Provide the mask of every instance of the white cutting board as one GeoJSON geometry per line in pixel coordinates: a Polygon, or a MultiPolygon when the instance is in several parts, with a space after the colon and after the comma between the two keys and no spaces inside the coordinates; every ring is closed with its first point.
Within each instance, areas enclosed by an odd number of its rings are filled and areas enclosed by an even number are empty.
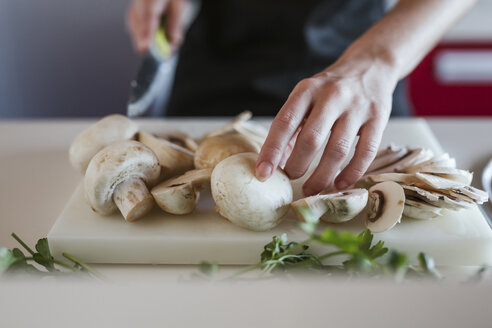
{"type": "MultiPolygon", "coordinates": [[[[55,256],[59,256],[61,252],[68,252],[89,263],[193,264],[197,264],[203,261],[213,261],[223,264],[250,264],[257,263],[264,245],[270,241],[272,236],[287,233],[289,240],[302,241],[307,237],[298,227],[294,215],[290,212],[281,224],[271,231],[263,232],[252,232],[236,226],[214,212],[212,198],[208,192],[203,195],[195,212],[189,215],[178,216],[165,213],[156,208],[146,217],[135,223],[126,223],[119,213],[109,216],[100,216],[92,211],[85,201],[81,183],[72,196],[48,235],[49,244],[55,256]]],[[[375,234],[375,239],[383,239],[388,246],[407,253],[413,259],[421,250],[434,257],[438,265],[492,265],[492,231],[478,208],[450,213],[443,217],[427,221],[405,219],[392,230],[382,233],[375,234]]],[[[391,120],[383,136],[382,147],[392,142],[405,145],[427,147],[440,154],[442,150],[425,121],[421,119],[391,120]]],[[[195,137],[218,126],[223,122],[203,120],[184,121],[174,120],[170,121],[147,122],[140,127],[153,132],[171,130],[183,130],[195,137]]],[[[334,225],[322,224],[322,228],[328,226],[357,233],[365,229],[362,216],[347,223],[334,225]]],[[[312,247],[313,252],[327,251],[316,245],[312,247]]],[[[296,189],[300,183],[294,183],[296,189]]]]}

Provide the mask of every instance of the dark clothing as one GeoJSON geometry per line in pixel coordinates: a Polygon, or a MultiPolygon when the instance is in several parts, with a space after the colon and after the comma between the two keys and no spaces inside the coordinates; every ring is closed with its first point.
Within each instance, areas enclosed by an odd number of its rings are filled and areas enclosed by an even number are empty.
{"type": "Polygon", "coordinates": [[[180,52],[174,85],[167,111],[168,116],[231,116],[245,110],[251,110],[255,116],[275,116],[296,84],[302,79],[318,73],[334,62],[349,45],[384,14],[383,0],[202,0],[202,6],[197,18],[190,28],[180,52]]]}

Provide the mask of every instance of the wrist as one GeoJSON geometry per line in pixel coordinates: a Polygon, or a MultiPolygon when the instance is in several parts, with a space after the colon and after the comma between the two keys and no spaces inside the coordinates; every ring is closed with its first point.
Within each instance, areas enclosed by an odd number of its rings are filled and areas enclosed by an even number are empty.
{"type": "Polygon", "coordinates": [[[399,60],[394,52],[388,47],[375,44],[359,39],[354,42],[341,56],[332,67],[334,69],[344,75],[350,73],[347,71],[364,71],[375,70],[382,76],[387,79],[393,81],[394,85],[402,78],[399,60]]]}

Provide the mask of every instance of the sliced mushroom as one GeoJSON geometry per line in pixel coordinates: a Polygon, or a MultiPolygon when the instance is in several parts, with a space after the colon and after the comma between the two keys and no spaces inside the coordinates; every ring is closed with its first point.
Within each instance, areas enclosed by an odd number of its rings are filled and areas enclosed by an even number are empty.
{"type": "Polygon", "coordinates": [[[373,232],[382,232],[391,229],[395,224],[400,222],[404,207],[405,199],[405,195],[402,187],[397,182],[387,181],[374,185],[369,189],[369,193],[367,209],[366,227],[373,232]]]}
{"type": "Polygon", "coordinates": [[[204,138],[207,138],[229,133],[233,131],[236,125],[249,120],[252,116],[252,113],[249,111],[245,111],[236,116],[232,122],[228,123],[221,127],[215,130],[209,132],[204,135],[204,138]]]}
{"type": "Polygon", "coordinates": [[[126,117],[118,114],[114,114],[105,117],[81,132],[73,141],[69,149],[69,159],[72,166],[83,174],[84,174],[90,161],[94,155],[106,146],[114,142],[133,139],[138,131],[138,126],[126,117]]]}
{"type": "Polygon", "coordinates": [[[442,208],[453,210],[459,210],[463,208],[468,208],[474,205],[469,202],[460,200],[459,200],[454,197],[441,193],[437,191],[432,191],[426,190],[415,186],[411,186],[401,185],[404,189],[407,198],[419,199],[429,204],[442,208]]]}
{"type": "Polygon", "coordinates": [[[160,165],[153,151],[138,141],[119,141],[104,148],[93,157],[88,166],[84,181],[86,197],[92,208],[96,212],[103,215],[108,215],[114,212],[118,208],[127,221],[135,221],[142,217],[153,208],[154,201],[147,188],[156,183],[160,172],[160,165]]]}
{"type": "Polygon", "coordinates": [[[455,159],[450,157],[448,153],[444,153],[421,163],[412,166],[406,169],[405,170],[406,173],[413,173],[422,172],[422,168],[431,166],[436,167],[441,167],[454,168],[456,167],[456,163],[455,159]]]}
{"type": "Polygon", "coordinates": [[[362,180],[370,185],[376,183],[388,181],[392,181],[400,183],[409,185],[413,184],[417,180],[413,174],[401,173],[383,173],[379,174],[373,174],[365,176],[362,180]]]}
{"type": "Polygon", "coordinates": [[[255,178],[255,166],[258,156],[254,153],[243,153],[231,156],[223,160],[214,168],[211,178],[211,189],[213,198],[216,204],[216,210],[223,216],[238,226],[257,231],[265,231],[275,227],[286,213],[292,200],[293,191],[288,177],[278,168],[269,179],[263,182],[255,178]]]}
{"type": "Polygon", "coordinates": [[[210,182],[210,178],[212,171],[211,167],[210,168],[202,169],[188,171],[183,175],[163,182],[152,189],[151,192],[156,202],[161,209],[168,213],[181,215],[191,213],[195,208],[199,198],[202,185],[210,182]]]}
{"type": "Polygon", "coordinates": [[[157,138],[147,133],[139,132],[138,135],[138,140],[151,149],[156,155],[162,168],[161,173],[160,180],[167,179],[182,174],[187,171],[191,170],[194,166],[194,154],[190,151],[171,142],[161,138],[157,138]]]}
{"type": "Polygon", "coordinates": [[[368,193],[366,189],[353,189],[325,195],[320,194],[304,198],[291,203],[291,207],[299,220],[304,222],[311,219],[318,220],[319,218],[325,222],[334,223],[346,222],[352,219],[360,213],[366,206],[368,197],[368,193]],[[309,218],[304,217],[306,212],[309,213],[309,218]]]}
{"type": "Polygon", "coordinates": [[[435,218],[442,215],[443,208],[438,207],[432,205],[421,200],[415,199],[411,199],[406,197],[405,201],[405,205],[404,209],[403,214],[409,217],[422,220],[435,218]]]}
{"type": "Polygon", "coordinates": [[[234,130],[245,137],[250,141],[256,143],[259,148],[261,148],[265,141],[268,134],[268,130],[263,126],[258,123],[250,121],[244,121],[234,125],[234,130]]]}
{"type": "Polygon", "coordinates": [[[392,172],[405,172],[406,169],[410,167],[431,159],[433,157],[433,153],[431,150],[422,148],[417,148],[415,149],[410,149],[406,155],[396,162],[390,165],[371,172],[371,174],[376,174],[392,172]]]}
{"type": "Polygon", "coordinates": [[[250,141],[242,135],[233,132],[204,139],[198,148],[195,154],[194,163],[196,168],[213,168],[224,159],[235,154],[249,152],[258,152],[259,148],[256,144],[250,141]]]}
{"type": "Polygon", "coordinates": [[[384,149],[379,151],[375,158],[367,170],[369,174],[373,171],[375,171],[383,168],[393,164],[400,160],[408,153],[408,148],[404,147],[397,146],[393,144],[384,149]]]}

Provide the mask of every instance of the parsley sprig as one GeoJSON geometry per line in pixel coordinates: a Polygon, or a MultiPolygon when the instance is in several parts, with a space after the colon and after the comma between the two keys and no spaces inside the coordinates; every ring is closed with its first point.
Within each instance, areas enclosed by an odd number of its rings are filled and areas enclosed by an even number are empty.
{"type": "MultiPolygon", "coordinates": [[[[417,260],[418,265],[411,265],[406,254],[395,250],[388,249],[381,240],[373,244],[374,235],[368,229],[357,235],[349,232],[339,232],[331,228],[327,228],[318,234],[318,224],[312,219],[299,225],[308,236],[303,242],[288,241],[286,234],[273,237],[271,242],[265,245],[260,257],[260,262],[254,265],[248,266],[235,273],[231,278],[237,277],[254,270],[260,270],[260,275],[264,276],[269,274],[313,271],[326,274],[343,274],[353,277],[367,276],[374,277],[392,277],[397,281],[403,281],[406,276],[423,277],[429,277],[441,280],[441,276],[435,267],[434,259],[424,253],[419,253],[417,260]],[[316,254],[310,253],[310,246],[315,243],[332,246],[333,251],[322,254],[316,254]],[[336,256],[343,257],[344,261],[337,265],[330,265],[322,263],[327,259],[336,256]]],[[[203,262],[200,268],[201,273],[207,277],[218,273],[218,264],[203,262]]],[[[305,217],[309,217],[309,213],[305,213],[305,217]]]]}
{"type": "Polygon", "coordinates": [[[67,253],[62,254],[65,260],[59,260],[54,258],[50,251],[48,241],[46,238],[39,239],[35,246],[35,251],[30,247],[19,237],[14,233],[10,234],[24,249],[27,253],[27,255],[19,248],[8,249],[4,247],[0,247],[0,275],[13,275],[23,273],[40,276],[64,276],[76,274],[82,277],[93,277],[104,280],[103,276],[88,265],[67,253]]]}

